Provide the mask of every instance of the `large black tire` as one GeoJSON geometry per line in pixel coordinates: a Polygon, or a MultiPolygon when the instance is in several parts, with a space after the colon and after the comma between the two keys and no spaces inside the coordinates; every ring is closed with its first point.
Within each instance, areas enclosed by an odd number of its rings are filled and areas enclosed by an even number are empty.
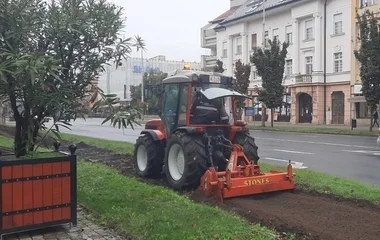
{"type": "Polygon", "coordinates": [[[168,183],[171,188],[178,190],[185,188],[194,188],[198,187],[200,183],[200,179],[207,169],[208,165],[206,150],[205,145],[202,140],[202,137],[198,135],[193,135],[185,133],[175,133],[170,139],[167,144],[165,156],[164,161],[164,165],[163,169],[168,183]],[[183,152],[184,159],[184,166],[182,174],[179,174],[177,179],[170,171],[170,159],[180,158],[178,157],[171,157],[174,152],[178,147],[178,145],[183,152]],[[173,153],[172,153],[171,155],[171,148],[173,153]]]}
{"type": "Polygon", "coordinates": [[[249,132],[245,132],[247,133],[237,133],[233,141],[234,144],[238,144],[242,146],[244,150],[244,152],[248,159],[252,160],[256,166],[258,164],[258,160],[260,159],[258,155],[258,146],[256,145],[254,137],[251,136],[249,132]]]}
{"type": "Polygon", "coordinates": [[[136,141],[134,151],[134,155],[133,159],[136,172],[138,176],[143,177],[156,177],[160,176],[162,169],[164,154],[164,148],[161,142],[153,140],[152,136],[146,134],[139,137],[136,141]],[[145,152],[146,156],[141,155],[145,152]],[[140,148],[140,153],[139,151],[140,148]]]}

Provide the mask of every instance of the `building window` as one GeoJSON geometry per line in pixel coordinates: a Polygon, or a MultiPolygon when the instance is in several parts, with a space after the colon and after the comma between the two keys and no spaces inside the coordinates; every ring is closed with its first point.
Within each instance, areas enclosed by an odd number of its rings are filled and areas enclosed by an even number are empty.
{"type": "Polygon", "coordinates": [[[311,75],[313,71],[313,57],[311,56],[309,56],[305,58],[306,62],[306,73],[307,75],[311,75]]]}
{"type": "Polygon", "coordinates": [[[361,102],[357,102],[356,104],[355,102],[356,114],[356,118],[360,119],[361,118],[370,118],[371,114],[370,109],[367,104],[368,103],[361,102]]]}
{"type": "Polygon", "coordinates": [[[275,29],[273,29],[273,41],[277,41],[275,40],[279,41],[279,29],[277,28],[275,29]]]}
{"type": "Polygon", "coordinates": [[[286,60],[286,75],[289,76],[292,74],[292,60],[286,60]]]}
{"type": "Polygon", "coordinates": [[[285,28],[286,34],[286,39],[285,39],[287,43],[291,44],[292,42],[292,26],[290,25],[291,26],[286,26],[286,30],[285,28]]]}
{"type": "Polygon", "coordinates": [[[334,21],[334,33],[335,35],[342,34],[343,31],[342,26],[342,15],[340,12],[339,14],[335,14],[333,17],[334,21]]]}
{"type": "Polygon", "coordinates": [[[254,65],[252,65],[251,68],[251,78],[252,80],[256,80],[257,78],[257,73],[256,69],[254,65]]]}
{"type": "Polygon", "coordinates": [[[252,71],[252,79],[256,80],[257,78],[257,71],[252,71]]]}
{"type": "Polygon", "coordinates": [[[374,5],[376,4],[376,0],[359,0],[360,2],[360,7],[362,8],[374,5]]]}
{"type": "Polygon", "coordinates": [[[252,34],[251,37],[251,48],[252,50],[257,47],[257,34],[255,33],[256,34],[252,34]]]}
{"type": "Polygon", "coordinates": [[[242,38],[240,37],[236,39],[236,54],[242,54],[242,38]]]}
{"type": "Polygon", "coordinates": [[[340,53],[334,53],[334,72],[342,72],[342,67],[343,69],[342,64],[343,66],[342,52],[338,52],[340,53]]]}
{"type": "Polygon", "coordinates": [[[313,39],[313,20],[306,20],[305,23],[305,40],[309,40],[313,39]]]}
{"type": "Polygon", "coordinates": [[[265,37],[264,42],[265,40],[264,44],[264,47],[269,47],[268,36],[268,31],[265,31],[264,39],[265,37]]]}
{"type": "Polygon", "coordinates": [[[223,42],[223,50],[222,57],[227,57],[227,42],[223,42]]]}

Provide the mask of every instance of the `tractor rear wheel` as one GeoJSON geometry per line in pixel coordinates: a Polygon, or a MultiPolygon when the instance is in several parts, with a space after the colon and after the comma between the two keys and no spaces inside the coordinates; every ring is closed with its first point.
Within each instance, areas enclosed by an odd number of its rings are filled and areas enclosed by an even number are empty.
{"type": "Polygon", "coordinates": [[[194,188],[199,186],[201,177],[207,169],[207,158],[205,145],[202,140],[202,137],[197,135],[192,135],[185,133],[175,133],[169,140],[166,148],[166,152],[164,160],[164,172],[170,187],[179,190],[183,188],[194,188]]]}
{"type": "Polygon", "coordinates": [[[148,134],[139,137],[136,142],[134,150],[134,156],[133,158],[136,171],[138,176],[143,177],[155,177],[160,176],[162,169],[164,155],[164,151],[162,146],[160,142],[154,141],[152,137],[148,134]]]}
{"type": "Polygon", "coordinates": [[[258,155],[258,148],[255,142],[254,136],[253,138],[248,131],[245,133],[237,133],[234,139],[233,143],[238,144],[242,146],[244,150],[243,150],[248,159],[253,161],[256,166],[258,163],[259,158],[260,159],[258,155]]]}

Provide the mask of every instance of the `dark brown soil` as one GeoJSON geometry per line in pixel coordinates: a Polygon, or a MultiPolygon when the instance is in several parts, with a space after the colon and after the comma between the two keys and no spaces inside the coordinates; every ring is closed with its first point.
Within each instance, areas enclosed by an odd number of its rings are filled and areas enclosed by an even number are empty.
{"type": "MultiPolygon", "coordinates": [[[[288,192],[266,194],[258,196],[242,197],[225,200],[224,204],[217,204],[212,198],[208,199],[196,191],[181,192],[196,202],[200,202],[205,204],[216,205],[224,209],[236,212],[250,221],[254,223],[260,223],[266,226],[274,228],[279,231],[296,233],[298,239],[349,240],[375,240],[380,239],[380,208],[374,205],[364,201],[356,201],[340,198],[335,196],[312,193],[297,190],[292,193],[288,192]]],[[[110,167],[118,169],[122,174],[129,175],[135,175],[133,168],[132,157],[128,155],[122,155],[88,145],[82,142],[76,143],[78,147],[77,154],[79,158],[89,161],[103,163],[110,167]]],[[[141,179],[145,182],[166,186],[166,182],[162,179],[141,179]]],[[[63,142],[61,149],[66,150],[69,143],[63,142]]],[[[0,131],[9,132],[0,126],[0,131]]]]}

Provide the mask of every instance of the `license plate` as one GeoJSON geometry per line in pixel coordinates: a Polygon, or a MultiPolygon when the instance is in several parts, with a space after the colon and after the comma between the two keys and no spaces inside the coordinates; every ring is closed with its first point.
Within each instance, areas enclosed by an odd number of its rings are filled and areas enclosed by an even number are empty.
{"type": "Polygon", "coordinates": [[[211,83],[220,83],[221,81],[221,77],[219,76],[210,76],[210,78],[209,78],[211,83]]]}

